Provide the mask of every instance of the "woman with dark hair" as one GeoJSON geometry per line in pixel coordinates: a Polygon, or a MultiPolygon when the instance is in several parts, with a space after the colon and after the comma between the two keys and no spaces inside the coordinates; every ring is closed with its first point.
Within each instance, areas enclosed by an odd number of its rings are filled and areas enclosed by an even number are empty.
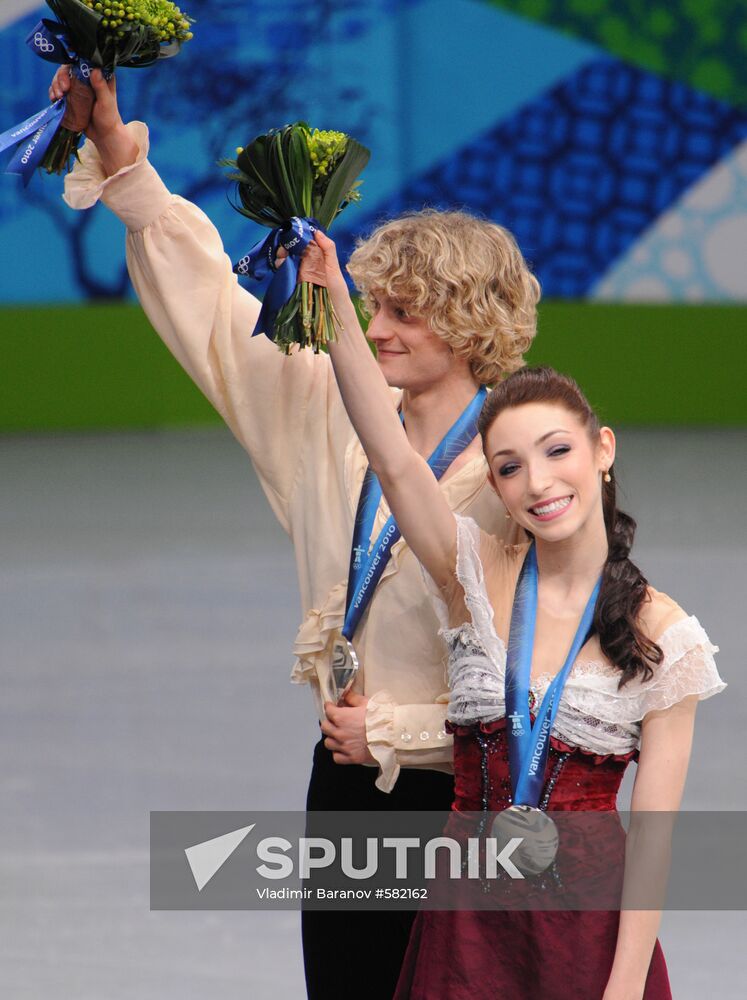
{"type": "MultiPolygon", "coordinates": [[[[358,323],[330,240],[319,233],[329,288],[343,331],[330,351],[344,403],[403,535],[435,584],[435,601],[447,646],[451,694],[447,717],[454,736],[455,811],[488,810],[548,832],[547,810],[613,811],[626,764],[637,755],[638,765],[631,806],[633,813],[678,810],[686,776],[697,701],[724,688],[713,661],[714,647],[695,617],[688,617],[672,599],[650,587],[629,556],[636,523],[615,506],[615,434],[600,424],[575,381],[548,368],[522,369],[507,377],[487,398],[479,425],[491,484],[511,517],[533,540],[510,546],[448,508],[425,461],[412,449],[358,323]]],[[[459,1000],[549,998],[553,1000],[662,1000],[671,996],[665,963],[656,936],[661,913],[652,909],[575,912],[421,912],[416,919],[396,998],[459,1000]]],[[[334,726],[325,726],[328,747],[336,749],[334,726]]],[[[626,857],[638,849],[631,835],[626,857]]]]}

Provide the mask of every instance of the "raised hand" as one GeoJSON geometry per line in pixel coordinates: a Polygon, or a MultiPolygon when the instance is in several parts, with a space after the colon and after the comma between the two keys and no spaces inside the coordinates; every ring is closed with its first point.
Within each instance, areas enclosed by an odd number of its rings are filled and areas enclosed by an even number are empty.
{"type": "MultiPolygon", "coordinates": [[[[91,74],[91,83],[95,98],[90,122],[84,133],[97,147],[106,173],[110,176],[123,167],[132,164],[137,157],[138,147],[128,132],[122,120],[117,103],[115,76],[107,82],[99,69],[94,69],[91,74]]],[[[55,73],[49,91],[50,100],[58,100],[70,91],[71,79],[68,66],[62,66],[55,73]]]]}
{"type": "MultiPolygon", "coordinates": [[[[347,285],[341,270],[335,244],[327,235],[317,230],[313,236],[323,255],[325,275],[325,283],[331,293],[338,297],[344,293],[349,299],[347,285]]],[[[337,307],[337,301],[334,306],[337,307]]]]}
{"type": "Polygon", "coordinates": [[[349,331],[360,330],[359,320],[344,277],[341,270],[335,244],[330,238],[317,230],[314,236],[315,242],[323,254],[324,281],[337,317],[343,329],[349,331]]]}

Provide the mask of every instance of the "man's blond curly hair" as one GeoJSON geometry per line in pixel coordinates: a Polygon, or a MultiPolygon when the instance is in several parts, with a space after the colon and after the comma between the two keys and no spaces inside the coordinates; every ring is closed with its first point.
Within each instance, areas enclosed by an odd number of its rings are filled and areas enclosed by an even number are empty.
{"type": "Polygon", "coordinates": [[[347,266],[369,313],[374,310],[373,293],[385,294],[411,315],[425,319],[431,330],[449,344],[456,355],[469,360],[474,377],[482,384],[493,385],[504,375],[519,369],[536,332],[536,306],[540,296],[540,285],[530,271],[512,235],[504,227],[462,211],[424,210],[407,214],[378,226],[367,239],[359,240],[347,266]]]}

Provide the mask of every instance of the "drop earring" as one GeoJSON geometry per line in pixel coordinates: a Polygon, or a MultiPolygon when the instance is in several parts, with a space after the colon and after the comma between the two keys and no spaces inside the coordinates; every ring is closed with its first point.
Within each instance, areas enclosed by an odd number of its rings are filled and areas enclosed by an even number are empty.
{"type": "Polygon", "coordinates": [[[604,474],[603,475],[603,479],[605,483],[610,483],[612,479],[609,470],[605,470],[604,474]]]}

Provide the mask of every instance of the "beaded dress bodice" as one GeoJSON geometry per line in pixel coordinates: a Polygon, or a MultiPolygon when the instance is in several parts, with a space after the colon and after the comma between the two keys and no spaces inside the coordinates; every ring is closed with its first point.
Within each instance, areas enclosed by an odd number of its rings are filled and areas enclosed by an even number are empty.
{"type": "MultiPolygon", "coordinates": [[[[465,726],[448,725],[454,737],[455,798],[453,808],[458,811],[499,811],[512,804],[505,718],[488,724],[465,726]]],[[[625,755],[600,755],[590,754],[551,738],[542,794],[539,804],[540,809],[553,811],[574,810],[598,811],[614,809],[619,788],[629,761],[636,756],[635,750],[625,755]]]]}

